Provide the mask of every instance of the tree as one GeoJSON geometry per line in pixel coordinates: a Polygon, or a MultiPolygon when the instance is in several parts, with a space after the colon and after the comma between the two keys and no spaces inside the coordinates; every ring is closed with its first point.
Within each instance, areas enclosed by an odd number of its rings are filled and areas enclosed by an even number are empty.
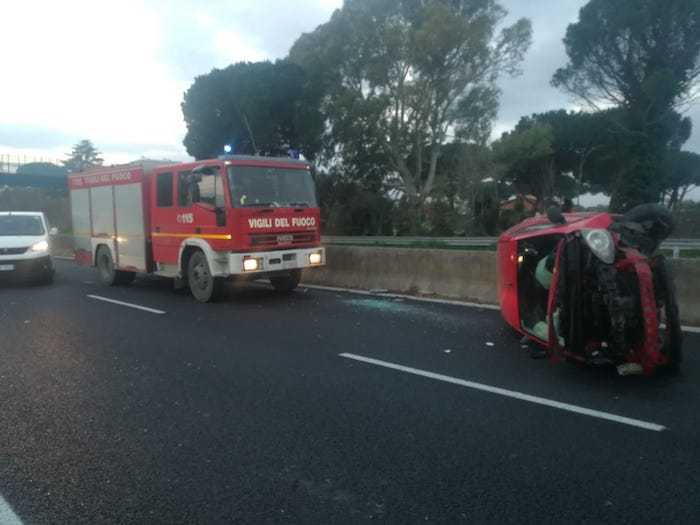
{"type": "Polygon", "coordinates": [[[672,162],[670,183],[668,189],[668,200],[667,202],[669,209],[676,211],[681,204],[689,191],[695,187],[700,186],[700,155],[696,153],[685,151],[679,151],[673,157],[672,162]]]}
{"type": "Polygon", "coordinates": [[[318,110],[318,88],[309,82],[304,72],[299,66],[288,61],[237,63],[222,69],[214,69],[208,74],[197,77],[185,94],[181,105],[187,128],[184,144],[189,154],[197,158],[211,158],[223,153],[225,144],[231,144],[236,153],[259,155],[287,155],[290,149],[301,151],[307,159],[314,159],[321,146],[320,140],[323,128],[323,121],[318,110]]]}
{"type": "Polygon", "coordinates": [[[70,172],[81,172],[89,168],[103,165],[103,159],[99,157],[100,153],[89,140],[83,140],[74,145],[68,159],[62,162],[64,167],[70,172]]]}
{"type": "Polygon", "coordinates": [[[537,208],[543,209],[545,200],[554,196],[556,179],[560,174],[556,168],[554,150],[552,146],[553,136],[551,125],[542,123],[535,123],[509,132],[505,132],[500,139],[493,144],[494,156],[496,160],[505,166],[504,180],[511,183],[518,193],[531,193],[537,198],[537,208]]]}
{"type": "Polygon", "coordinates": [[[16,174],[21,175],[35,175],[51,177],[65,177],[69,171],[66,167],[57,165],[49,162],[34,162],[21,165],[17,169],[16,174]]]}
{"type": "Polygon", "coordinates": [[[393,203],[384,192],[371,190],[352,178],[347,176],[334,167],[329,173],[318,173],[317,182],[323,227],[323,231],[328,234],[343,235],[387,235],[392,234],[392,227],[393,203]]]}
{"type": "Polygon", "coordinates": [[[342,156],[365,145],[380,154],[384,173],[395,175],[400,188],[415,209],[420,211],[433,190],[442,149],[452,131],[462,141],[486,142],[498,103],[496,81],[501,74],[518,74],[517,66],[531,42],[530,21],[522,19],[496,33],[497,28],[507,13],[495,0],[347,0],[342,9],[336,11],[330,21],[298,39],[290,51],[290,59],[302,65],[325,90],[322,109],[329,125],[328,142],[332,153],[342,156]]]}
{"type": "Polygon", "coordinates": [[[552,83],[595,107],[606,105],[620,108],[621,112],[616,122],[626,154],[627,164],[613,182],[610,208],[617,212],[642,202],[658,200],[665,183],[668,152],[682,129],[689,127],[689,120],[674,118],[674,111],[694,97],[700,74],[700,3],[696,0],[591,0],[580,11],[578,21],[568,27],[564,41],[570,63],[555,72],[552,83]]]}

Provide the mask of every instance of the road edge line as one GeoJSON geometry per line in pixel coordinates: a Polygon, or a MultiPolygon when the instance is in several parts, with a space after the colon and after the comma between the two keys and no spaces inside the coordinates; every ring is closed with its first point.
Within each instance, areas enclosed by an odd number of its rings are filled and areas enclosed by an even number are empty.
{"type": "MultiPolygon", "coordinates": [[[[392,293],[377,293],[366,290],[311,284],[306,284],[302,282],[300,286],[308,288],[329,291],[351,293],[369,296],[394,298],[398,298],[422,302],[451,305],[490,310],[499,311],[500,309],[499,305],[487,303],[480,303],[455,300],[415,296],[406,294],[392,293]]],[[[681,328],[684,332],[700,334],[700,326],[694,326],[682,325],[681,328]]]]}
{"type": "Polygon", "coordinates": [[[500,310],[499,306],[494,304],[484,303],[469,302],[457,300],[444,299],[416,296],[406,294],[392,293],[378,293],[366,290],[311,284],[306,284],[302,282],[300,286],[308,288],[329,291],[352,293],[363,295],[381,297],[398,298],[422,302],[479,308],[491,310],[500,310]]]}

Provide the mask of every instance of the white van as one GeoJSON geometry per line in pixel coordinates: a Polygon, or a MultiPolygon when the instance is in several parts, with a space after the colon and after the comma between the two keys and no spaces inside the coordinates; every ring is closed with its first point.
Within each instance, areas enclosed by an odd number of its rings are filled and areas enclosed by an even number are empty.
{"type": "Polygon", "coordinates": [[[49,250],[49,235],[57,233],[55,228],[49,230],[45,215],[40,212],[0,212],[0,280],[20,281],[25,280],[36,280],[47,283],[52,282],[54,274],[54,266],[49,250]]]}

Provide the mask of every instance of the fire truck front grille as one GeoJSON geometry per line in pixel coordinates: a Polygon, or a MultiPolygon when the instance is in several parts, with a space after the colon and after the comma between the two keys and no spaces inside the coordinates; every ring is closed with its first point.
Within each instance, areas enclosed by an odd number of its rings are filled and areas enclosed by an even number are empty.
{"type": "Polygon", "coordinates": [[[24,254],[28,249],[28,247],[21,247],[19,248],[0,248],[0,255],[17,255],[24,254]]]}
{"type": "Polygon", "coordinates": [[[307,244],[315,241],[315,233],[311,232],[304,232],[302,233],[280,234],[250,234],[250,240],[251,246],[271,246],[284,245],[307,244]]]}

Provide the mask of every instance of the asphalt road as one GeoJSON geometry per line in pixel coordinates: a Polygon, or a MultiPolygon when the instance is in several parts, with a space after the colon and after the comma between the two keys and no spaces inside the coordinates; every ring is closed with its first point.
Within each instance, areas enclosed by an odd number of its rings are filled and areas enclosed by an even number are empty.
{"type": "Polygon", "coordinates": [[[49,287],[0,287],[0,522],[32,524],[57,523],[297,523],[430,522],[503,523],[700,522],[700,358],[697,351],[700,335],[687,334],[684,372],[678,377],[617,377],[613,370],[586,368],[531,359],[495,311],[308,289],[284,296],[259,285],[233,289],[221,303],[197,304],[185,292],[174,292],[167,281],[140,279],[126,288],[102,288],[93,272],[59,260],[56,284],[49,287]],[[664,427],[658,431],[598,417],[602,412],[664,427]],[[165,313],[156,313],[89,298],[89,294],[139,305],[165,313]],[[581,414],[550,402],[566,403],[599,412],[581,414]],[[364,362],[340,354],[351,354],[378,361],[364,362]],[[538,399],[511,397],[512,390],[538,399]],[[508,391],[483,391],[483,385],[508,391]]]}

